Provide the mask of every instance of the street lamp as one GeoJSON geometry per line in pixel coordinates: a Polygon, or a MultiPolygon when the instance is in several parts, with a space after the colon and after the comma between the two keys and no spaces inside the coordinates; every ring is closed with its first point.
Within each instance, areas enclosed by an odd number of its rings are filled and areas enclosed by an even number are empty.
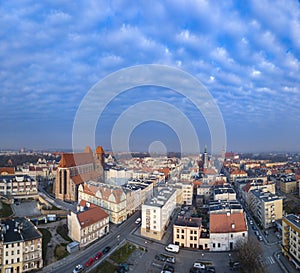
{"type": "Polygon", "coordinates": [[[232,266],[231,253],[228,254],[229,258],[229,266],[232,266]]]}

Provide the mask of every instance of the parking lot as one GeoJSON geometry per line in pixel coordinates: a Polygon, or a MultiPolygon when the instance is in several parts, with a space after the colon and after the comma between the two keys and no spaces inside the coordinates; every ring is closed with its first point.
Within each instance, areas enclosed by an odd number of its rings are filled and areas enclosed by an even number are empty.
{"type": "Polygon", "coordinates": [[[11,205],[14,212],[14,216],[17,217],[21,217],[25,216],[29,217],[32,216],[36,216],[41,215],[40,211],[37,206],[37,201],[35,200],[22,200],[21,203],[17,202],[11,205]]]}

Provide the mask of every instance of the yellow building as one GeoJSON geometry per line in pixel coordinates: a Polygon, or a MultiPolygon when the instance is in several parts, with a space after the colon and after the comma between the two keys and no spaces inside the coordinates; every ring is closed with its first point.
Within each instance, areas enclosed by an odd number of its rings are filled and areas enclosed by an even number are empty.
{"type": "Polygon", "coordinates": [[[7,273],[14,272],[19,273],[31,271],[40,269],[43,267],[42,252],[42,235],[34,225],[28,220],[24,218],[15,218],[13,219],[9,219],[1,222],[1,245],[0,243],[1,248],[0,252],[1,256],[1,268],[0,272],[7,273]]]}
{"type": "Polygon", "coordinates": [[[117,224],[121,223],[127,219],[126,200],[126,194],[121,186],[116,186],[108,184],[92,181],[88,181],[78,187],[78,201],[84,200],[92,204],[94,204],[102,208],[105,212],[109,214],[110,222],[117,224]]]}
{"type": "Polygon", "coordinates": [[[265,192],[261,189],[257,189],[255,190],[251,190],[248,195],[249,199],[249,207],[253,214],[256,219],[261,226],[266,229],[274,226],[275,221],[282,219],[283,203],[282,198],[275,195],[269,192],[265,192]]]}
{"type": "Polygon", "coordinates": [[[282,178],[280,181],[280,190],[285,193],[293,193],[297,191],[298,181],[297,182],[295,178],[289,177],[291,178],[282,178]]]}
{"type": "Polygon", "coordinates": [[[300,269],[300,217],[292,214],[283,217],[282,222],[282,253],[295,265],[296,269],[300,269]]]}
{"type": "Polygon", "coordinates": [[[176,220],[173,226],[173,244],[180,245],[178,246],[183,247],[194,248],[199,249],[200,238],[201,230],[201,225],[202,223],[201,218],[197,218],[191,217],[187,218],[183,216],[179,216],[176,220]]]}

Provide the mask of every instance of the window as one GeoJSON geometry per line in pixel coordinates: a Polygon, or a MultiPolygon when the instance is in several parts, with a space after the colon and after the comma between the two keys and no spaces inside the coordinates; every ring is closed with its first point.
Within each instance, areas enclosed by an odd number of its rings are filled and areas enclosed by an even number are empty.
{"type": "Polygon", "coordinates": [[[197,236],[194,236],[194,240],[197,240],[197,236]]]}
{"type": "Polygon", "coordinates": [[[18,248],[17,253],[18,254],[20,254],[20,250],[18,248]]]}
{"type": "Polygon", "coordinates": [[[184,235],[181,235],[181,239],[184,239],[184,235]]]}
{"type": "Polygon", "coordinates": [[[242,233],[242,236],[245,237],[245,233],[242,233]]]}
{"type": "Polygon", "coordinates": [[[190,240],[193,240],[193,236],[190,236],[190,240]]]}
{"type": "Polygon", "coordinates": [[[179,229],[177,229],[177,233],[179,233],[179,229]]]}
{"type": "Polygon", "coordinates": [[[233,238],[233,234],[231,234],[231,238],[233,238]]]}
{"type": "Polygon", "coordinates": [[[6,256],[8,256],[8,251],[6,251],[6,256]]]}
{"type": "Polygon", "coordinates": [[[184,233],[184,231],[185,230],[181,229],[181,233],[184,233]]]}
{"type": "Polygon", "coordinates": [[[176,237],[177,237],[178,240],[179,238],[179,234],[178,233],[176,237]]]}
{"type": "Polygon", "coordinates": [[[215,243],[213,243],[213,248],[215,248],[215,243]]]}
{"type": "Polygon", "coordinates": [[[222,247],[221,246],[220,242],[219,244],[218,242],[218,248],[222,247]]]}

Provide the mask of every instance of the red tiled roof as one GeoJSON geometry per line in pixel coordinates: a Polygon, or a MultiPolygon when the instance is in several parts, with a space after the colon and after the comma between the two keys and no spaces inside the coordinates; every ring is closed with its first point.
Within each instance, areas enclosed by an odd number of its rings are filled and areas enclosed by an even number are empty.
{"type": "Polygon", "coordinates": [[[237,170],[233,170],[230,174],[231,175],[242,174],[247,175],[247,173],[246,172],[242,170],[236,169],[237,170]]]}
{"type": "Polygon", "coordinates": [[[81,165],[89,164],[94,162],[94,159],[92,154],[87,152],[85,153],[80,153],[68,154],[66,153],[62,155],[59,165],[59,167],[66,168],[81,165]]]}
{"type": "Polygon", "coordinates": [[[0,175],[5,175],[9,174],[7,175],[15,174],[15,170],[14,167],[0,167],[0,175]]]}
{"type": "Polygon", "coordinates": [[[239,232],[246,231],[247,229],[244,213],[233,213],[229,214],[223,213],[219,213],[221,214],[210,214],[210,233],[226,233],[239,232]]]}
{"type": "Polygon", "coordinates": [[[243,188],[243,192],[244,191],[248,193],[251,187],[251,182],[247,183],[243,188]]]}
{"type": "Polygon", "coordinates": [[[77,218],[80,224],[81,228],[84,228],[100,221],[110,216],[104,211],[104,210],[97,206],[92,204],[90,204],[90,207],[86,210],[82,212],[77,213],[77,218]]]}
{"type": "Polygon", "coordinates": [[[86,181],[93,180],[97,180],[98,173],[96,171],[92,171],[92,172],[84,174],[76,175],[75,176],[71,176],[71,178],[75,185],[77,185],[81,184],[86,181]]]}

